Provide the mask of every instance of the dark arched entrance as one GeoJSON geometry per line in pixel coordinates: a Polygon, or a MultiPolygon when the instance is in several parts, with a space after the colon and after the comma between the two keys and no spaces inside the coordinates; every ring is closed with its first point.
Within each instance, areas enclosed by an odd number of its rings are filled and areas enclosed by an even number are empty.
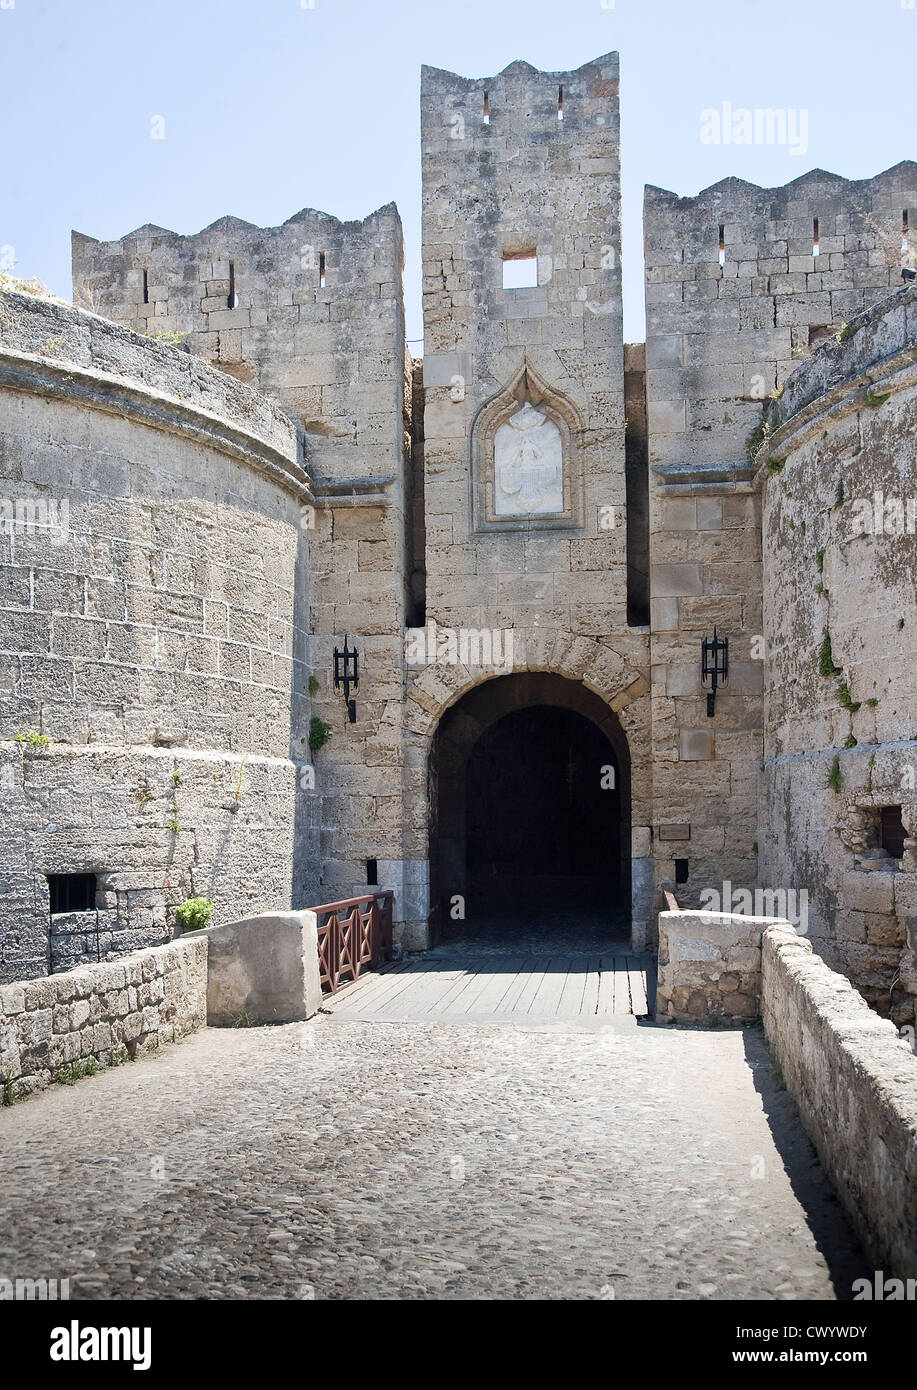
{"type": "Polygon", "coordinates": [[[596,936],[625,936],[630,930],[630,775],[626,740],[614,713],[581,683],[550,673],[523,673],[492,679],[469,692],[443,715],[430,758],[432,924],[436,940],[445,940],[486,930],[512,941],[514,933],[565,931],[577,924],[596,936]]]}

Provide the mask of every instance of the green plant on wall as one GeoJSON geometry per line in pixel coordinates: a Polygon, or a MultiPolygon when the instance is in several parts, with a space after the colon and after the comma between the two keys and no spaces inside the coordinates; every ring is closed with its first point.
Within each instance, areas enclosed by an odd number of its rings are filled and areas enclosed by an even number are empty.
{"type": "Polygon", "coordinates": [[[829,677],[839,673],[840,669],[834,665],[830,634],[826,629],[818,654],[818,668],[820,676],[829,677]]]}
{"type": "Polygon", "coordinates": [[[331,725],[314,715],[310,720],[309,739],[309,747],[311,752],[317,752],[329,741],[332,731],[331,725]]]}
{"type": "Polygon", "coordinates": [[[827,786],[836,793],[840,793],[843,783],[843,775],[840,768],[839,757],[835,756],[832,763],[827,782],[827,786]]]}
{"type": "Polygon", "coordinates": [[[844,708],[852,713],[856,712],[860,707],[860,702],[855,702],[852,698],[846,681],[840,684],[837,689],[837,693],[839,701],[844,708]]]}
{"type": "Polygon", "coordinates": [[[308,689],[310,696],[314,697],[317,693],[319,689],[319,682],[316,676],[314,674],[309,676],[308,683],[308,689]]]}
{"type": "Polygon", "coordinates": [[[183,933],[205,928],[209,925],[214,909],[214,904],[208,898],[201,896],[188,898],[176,908],[175,919],[178,930],[183,933]]]}
{"type": "Polygon", "coordinates": [[[19,733],[14,736],[14,741],[20,744],[20,746],[27,746],[33,749],[42,749],[47,747],[50,743],[50,737],[33,729],[25,733],[19,733]]]}

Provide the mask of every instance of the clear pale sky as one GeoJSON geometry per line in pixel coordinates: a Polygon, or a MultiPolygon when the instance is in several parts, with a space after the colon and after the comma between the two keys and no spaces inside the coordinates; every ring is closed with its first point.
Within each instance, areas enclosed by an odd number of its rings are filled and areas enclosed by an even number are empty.
{"type": "Polygon", "coordinates": [[[783,184],[814,167],[861,179],[917,154],[914,108],[917,11],[910,0],[767,0],[617,0],[606,9],[600,0],[459,0],[446,4],[398,0],[315,0],[313,9],[285,0],[0,0],[0,247],[14,247],[16,275],[40,277],[59,296],[70,299],[70,228],[104,239],[118,237],[148,221],[188,234],[229,212],[259,225],[276,225],[306,205],[352,220],[393,199],[401,211],[407,242],[406,290],[409,338],[421,336],[419,79],[422,62],[473,77],[491,76],[519,57],[542,69],[567,70],[614,49],[620,51],[626,337],[642,340],[642,188],[649,182],[689,195],[731,174],[765,185],[783,184]],[[729,102],[735,107],[808,110],[808,152],[793,156],[786,147],[709,145],[700,141],[700,111],[729,102]],[[165,140],[150,139],[152,117],[165,117],[165,140]]]}

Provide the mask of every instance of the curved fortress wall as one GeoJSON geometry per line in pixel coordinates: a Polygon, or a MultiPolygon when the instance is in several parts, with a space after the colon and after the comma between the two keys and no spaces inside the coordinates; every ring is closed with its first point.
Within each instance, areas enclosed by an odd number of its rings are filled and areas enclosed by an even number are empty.
{"type": "Polygon", "coordinates": [[[210,895],[223,919],[290,904],[294,854],[303,849],[290,737],[301,728],[307,651],[301,616],[308,611],[308,555],[300,508],[310,495],[294,424],[271,403],[191,355],[65,306],[9,292],[0,316],[0,471],[3,493],[0,580],[0,803],[4,827],[0,980],[34,976],[170,939],[174,905],[190,894],[210,895]],[[61,882],[57,876],[92,875],[91,880],[61,882]]]}
{"type": "MultiPolygon", "coordinates": [[[[189,237],[147,225],[115,242],[73,234],[74,299],[95,311],[153,334],[178,334],[191,351],[270,396],[305,430],[315,507],[309,515],[312,588],[299,620],[312,632],[312,671],[319,685],[297,733],[297,751],[308,760],[309,718],[322,719],[331,737],[314,759],[314,790],[306,788],[304,802],[316,853],[297,861],[296,902],[326,902],[366,890],[370,861],[377,861],[379,881],[400,886],[412,875],[403,862],[416,854],[402,814],[402,777],[391,769],[401,762],[402,664],[407,578],[412,569],[409,506],[411,375],[406,366],[402,294],[403,241],[398,211],[390,204],[360,221],[346,222],[307,208],[278,227],[264,229],[230,216],[189,237]],[[343,646],[345,634],[358,647],[361,665],[357,723],[350,725],[342,695],[332,689],[333,650],[343,646]]],[[[410,918],[426,918],[426,906],[404,887],[397,905],[410,918]]],[[[402,775],[421,784],[422,770],[409,768],[402,775]]]]}
{"type": "Polygon", "coordinates": [[[815,948],[875,1005],[901,1023],[913,1020],[917,978],[914,952],[917,945],[917,591],[917,289],[904,289],[855,318],[789,378],[781,397],[768,411],[769,431],[757,459],[763,495],[764,631],[766,642],[765,749],[760,818],[761,882],[809,894],[808,929],[815,948]]]}
{"type": "Polygon", "coordinates": [[[701,906],[704,892],[783,884],[773,865],[758,864],[757,776],[761,758],[762,690],[762,575],[774,561],[761,547],[760,501],[748,456],[767,396],[781,386],[797,359],[899,283],[904,227],[913,229],[917,192],[917,164],[905,162],[868,180],[850,181],[816,169],[780,188],[763,188],[731,177],[688,199],[651,186],[645,192],[647,376],[650,477],[651,622],[653,631],[655,782],[658,833],[684,837],[674,850],[688,856],[689,878],[677,888],[679,903],[701,906]],[[716,627],[730,641],[730,677],[716,697],[716,719],[706,719],[700,671],[701,642],[716,627]]]}

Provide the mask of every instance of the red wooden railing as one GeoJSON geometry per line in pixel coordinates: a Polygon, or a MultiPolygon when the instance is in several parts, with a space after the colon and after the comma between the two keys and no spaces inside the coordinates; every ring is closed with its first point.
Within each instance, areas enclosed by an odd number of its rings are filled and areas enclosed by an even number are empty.
{"type": "Polygon", "coordinates": [[[312,909],[318,916],[318,945],[321,983],[324,991],[333,994],[343,984],[357,979],[363,971],[374,968],[382,959],[390,960],[392,955],[393,890],[383,891],[319,906],[312,909]]]}

